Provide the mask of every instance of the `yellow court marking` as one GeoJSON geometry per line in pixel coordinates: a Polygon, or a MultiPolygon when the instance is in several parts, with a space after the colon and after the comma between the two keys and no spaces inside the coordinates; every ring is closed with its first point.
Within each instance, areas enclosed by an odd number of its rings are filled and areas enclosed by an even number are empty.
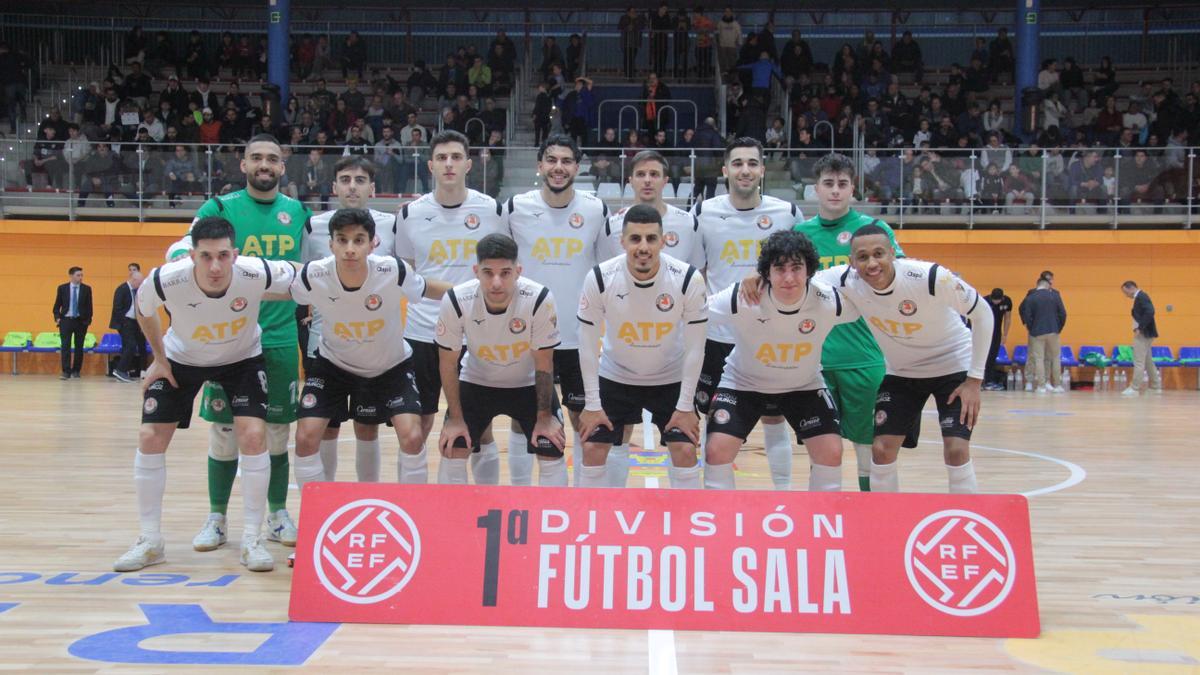
{"type": "Polygon", "coordinates": [[[1127,630],[1070,630],[1046,631],[1039,639],[1009,639],[1004,646],[1011,655],[1036,666],[1061,672],[1094,675],[1123,675],[1129,673],[1175,674],[1200,673],[1200,617],[1171,615],[1128,615],[1129,619],[1138,625],[1127,630]]]}

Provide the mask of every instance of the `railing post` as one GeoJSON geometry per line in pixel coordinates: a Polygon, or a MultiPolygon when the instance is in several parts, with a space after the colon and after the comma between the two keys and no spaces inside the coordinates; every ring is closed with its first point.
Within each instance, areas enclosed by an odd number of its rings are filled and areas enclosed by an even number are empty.
{"type": "Polygon", "coordinates": [[[206,198],[211,198],[214,196],[213,191],[213,151],[211,145],[206,145],[206,198]]]}
{"type": "Polygon", "coordinates": [[[978,164],[976,162],[977,156],[974,150],[970,155],[970,173],[975,183],[972,187],[970,196],[967,197],[968,219],[968,229],[971,230],[974,226],[975,208],[974,208],[976,200],[979,196],[979,188],[981,181],[976,169],[978,164]]]}
{"type": "Polygon", "coordinates": [[[1041,191],[1041,205],[1040,212],[1039,229],[1045,229],[1046,223],[1047,208],[1048,196],[1047,192],[1048,178],[1047,174],[1048,162],[1048,150],[1043,147],[1042,154],[1041,191]]]}
{"type": "Polygon", "coordinates": [[[1119,147],[1115,150],[1113,166],[1115,183],[1114,192],[1110,199],[1112,212],[1111,225],[1112,230],[1118,229],[1118,218],[1119,214],[1121,189],[1120,178],[1121,151],[1119,147]]]}
{"type": "MultiPolygon", "coordinates": [[[[76,219],[76,210],[74,194],[75,190],[75,163],[68,161],[67,184],[68,216],[68,220],[73,221],[76,219]]],[[[65,145],[64,143],[64,159],[65,157],[65,145]]],[[[0,178],[0,182],[2,182],[3,178],[0,178]]]]}
{"type": "Polygon", "coordinates": [[[145,222],[144,203],[144,161],[145,153],[144,146],[139,143],[136,150],[138,166],[137,195],[138,205],[138,222],[145,222]]]}
{"type": "Polygon", "coordinates": [[[1189,149],[1188,158],[1188,183],[1187,210],[1185,220],[1185,229],[1191,229],[1193,222],[1193,206],[1195,199],[1195,184],[1194,165],[1196,156],[1195,147],[1189,149]]]}

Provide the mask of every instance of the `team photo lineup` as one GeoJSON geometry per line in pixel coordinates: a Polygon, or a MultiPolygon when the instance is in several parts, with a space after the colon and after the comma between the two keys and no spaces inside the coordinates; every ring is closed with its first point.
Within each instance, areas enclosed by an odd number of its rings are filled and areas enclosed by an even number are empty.
{"type": "Polygon", "coordinates": [[[728,193],[696,202],[688,212],[663,202],[669,162],[655,150],[640,151],[630,162],[634,204],[612,214],[596,195],[574,189],[582,152],[573,138],[552,133],[537,150],[541,187],[500,202],[465,185],[471,165],[469,140],[455,131],[443,131],[428,143],[433,189],[391,214],[366,208],[375,190],[375,164],[357,155],[336,162],[332,188],[338,206],[318,215],[278,190],[283,166],[280,143],[267,134],[249,139],[242,161],[246,187],[204,202],[187,233],[136,291],[136,316],[155,357],[143,380],[142,419],[134,467],[140,534],[112,568],[127,573],[166,561],[162,514],[167,451],[176,429],[188,428],[198,394],[209,437],[209,515],[191,543],[196,551],[218,550],[233,531],[226,516],[233,484],[240,477],[243,503],[239,562],[251,571],[271,571],[276,563],[265,541],[295,547],[298,530],[286,507],[289,486],[335,479],[340,425],[352,423],[357,481],[391,480],[391,470],[381,467],[380,424],[393,427],[400,450],[394,478],[401,484],[429,483],[429,453],[437,453],[437,483],[497,485],[505,446],[511,486],[546,486],[626,487],[632,427],[648,419],[668,452],[670,488],[734,489],[737,454],[760,421],[773,488],[793,490],[793,454],[802,445],[809,461],[808,491],[841,491],[844,438],[853,449],[860,491],[897,492],[900,447],[915,447],[922,411],[931,395],[937,408],[949,493],[978,493],[970,449],[993,332],[993,310],[969,282],[936,262],[908,259],[888,224],[853,210],[854,163],[833,152],[813,166],[818,215],[761,191],[767,164],[759,141],[735,137],[723,151],[728,193]],[[508,439],[496,438],[494,419],[510,418],[508,439]]]}

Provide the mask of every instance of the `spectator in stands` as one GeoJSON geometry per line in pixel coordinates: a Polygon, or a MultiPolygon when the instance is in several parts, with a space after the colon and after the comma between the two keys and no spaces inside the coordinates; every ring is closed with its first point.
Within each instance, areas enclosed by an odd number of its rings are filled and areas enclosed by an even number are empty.
{"type": "Polygon", "coordinates": [[[387,113],[382,94],[374,94],[367,106],[365,116],[362,118],[365,122],[369,131],[369,135],[373,142],[381,136],[387,113]]]}
{"type": "Polygon", "coordinates": [[[394,135],[393,126],[384,126],[381,131],[381,139],[374,145],[374,160],[379,167],[379,176],[376,183],[385,192],[398,194],[403,191],[400,181],[403,166],[407,158],[402,144],[394,135]]]}
{"type": "Polygon", "coordinates": [[[730,72],[736,63],[739,49],[742,44],[742,29],[734,14],[732,6],[725,6],[721,20],[717,24],[718,66],[724,74],[730,72]]]}
{"type": "Polygon", "coordinates": [[[413,70],[406,82],[408,98],[414,106],[421,106],[426,96],[431,94],[438,95],[439,81],[428,71],[424,60],[419,59],[414,62],[413,70]]]}
{"type": "Polygon", "coordinates": [[[111,207],[115,206],[113,198],[119,187],[119,178],[123,170],[118,156],[112,152],[108,142],[98,142],[95,147],[95,151],[81,163],[80,168],[81,175],[79,196],[77,202],[77,207],[84,207],[91,192],[97,191],[105,193],[107,206],[111,207]]]}
{"type": "Polygon", "coordinates": [[[348,132],[348,136],[345,141],[343,155],[348,156],[352,155],[359,156],[366,156],[372,154],[373,150],[373,142],[366,138],[363,133],[364,126],[359,119],[359,124],[352,126],[348,132]]]}
{"type": "Polygon", "coordinates": [[[650,40],[651,70],[660,73],[667,73],[668,37],[675,26],[669,11],[668,3],[662,0],[654,13],[650,15],[649,24],[650,32],[650,40]]]}
{"type": "Polygon", "coordinates": [[[557,44],[556,39],[552,36],[546,36],[543,41],[542,48],[542,59],[538,69],[544,79],[549,79],[551,74],[552,66],[557,64],[561,67],[564,62],[564,58],[562,50],[557,44]]]}
{"type": "Polygon", "coordinates": [[[974,204],[979,204],[979,188],[983,175],[980,169],[981,165],[974,163],[965,163],[958,161],[956,166],[962,167],[958,175],[959,183],[962,189],[964,199],[974,204]]]}
{"type": "Polygon", "coordinates": [[[694,194],[696,199],[706,199],[715,196],[716,184],[721,171],[724,140],[716,127],[716,120],[711,116],[706,118],[697,130],[692,143],[697,155],[694,194]]]}
{"type": "MultiPolygon", "coordinates": [[[[1059,83],[1063,92],[1064,102],[1069,108],[1076,109],[1083,107],[1088,101],[1088,94],[1084,80],[1084,73],[1072,57],[1066,57],[1063,62],[1063,67],[1059,75],[1059,83]]],[[[1039,80],[1039,89],[1041,84],[1039,80]]]]}
{"type": "Polygon", "coordinates": [[[441,101],[445,99],[454,100],[458,92],[465,91],[468,85],[468,79],[466,69],[459,64],[453,52],[446,56],[446,61],[442,68],[437,81],[439,100],[439,107],[441,107],[441,101]]]}
{"type": "Polygon", "coordinates": [[[206,48],[198,31],[194,30],[190,33],[188,44],[185,46],[183,63],[186,67],[188,76],[192,78],[207,78],[209,74],[209,62],[206,48]]]}
{"type": "Polygon", "coordinates": [[[597,123],[597,103],[593,90],[594,84],[592,80],[581,76],[574,81],[574,88],[566,97],[562,106],[563,122],[564,129],[581,146],[586,146],[591,141],[589,132],[597,123]]]}
{"type": "Polygon", "coordinates": [[[1159,170],[1144,148],[1134,150],[1132,157],[1126,157],[1121,160],[1120,175],[1120,189],[1119,198],[1122,204],[1134,206],[1161,204],[1163,197],[1163,189],[1157,180],[1159,170]]]}
{"type": "Polygon", "coordinates": [[[1096,141],[1102,146],[1111,147],[1117,144],[1124,127],[1124,114],[1117,110],[1115,97],[1109,96],[1105,101],[1103,109],[1099,111],[1094,125],[1096,141]]]}
{"type": "Polygon", "coordinates": [[[1162,165],[1165,170],[1180,170],[1184,168],[1187,156],[1187,148],[1186,148],[1188,133],[1187,129],[1180,127],[1171,132],[1166,145],[1166,149],[1163,155],[1162,165]]]}
{"type": "Polygon", "coordinates": [[[1012,151],[1007,147],[1002,145],[1000,136],[997,134],[990,134],[987,139],[987,144],[982,151],[981,156],[981,162],[983,166],[988,166],[995,163],[999,168],[1000,172],[1006,172],[1013,161],[1012,151]]]}
{"type": "Polygon", "coordinates": [[[1100,164],[1100,157],[1098,152],[1088,151],[1083,156],[1082,160],[1072,164],[1069,171],[1068,195],[1072,203],[1083,205],[1090,203],[1094,204],[1103,203],[1106,199],[1103,183],[1103,168],[1100,164]]]}
{"type": "Polygon", "coordinates": [[[316,56],[316,47],[314,39],[311,34],[304,34],[296,44],[294,53],[292,57],[293,63],[296,69],[297,76],[303,81],[307,81],[312,74],[316,56]]]}
{"type": "Polygon", "coordinates": [[[1119,86],[1116,80],[1116,75],[1110,56],[1105,56],[1101,58],[1099,66],[1092,71],[1092,95],[1101,100],[1105,100],[1106,98],[1115,94],[1119,86]]]}
{"type": "Polygon", "coordinates": [[[973,55],[964,74],[964,90],[969,94],[982,94],[988,91],[990,86],[990,75],[985,66],[983,61],[973,55]]]}
{"type": "Polygon", "coordinates": [[[468,85],[477,87],[480,92],[485,95],[490,95],[492,83],[492,69],[484,63],[482,56],[475,56],[473,64],[467,73],[468,85]]]}
{"type": "Polygon", "coordinates": [[[199,191],[202,174],[194,158],[185,146],[176,144],[171,158],[165,163],[163,171],[167,181],[167,187],[168,203],[171,208],[175,207],[177,198],[183,193],[199,191]]]}
{"type": "Polygon", "coordinates": [[[217,94],[211,90],[210,82],[207,77],[202,77],[197,79],[196,88],[189,96],[189,102],[195,104],[196,108],[202,111],[206,108],[216,109],[219,105],[217,94]]]}
{"type": "Polygon", "coordinates": [[[160,78],[164,76],[164,69],[168,67],[178,69],[177,63],[178,59],[167,31],[158,31],[155,35],[154,43],[147,53],[144,63],[146,70],[154,76],[160,78]]]}
{"type": "Polygon", "coordinates": [[[802,38],[801,31],[797,29],[792,31],[791,38],[785,43],[782,53],[780,66],[785,77],[796,80],[811,73],[814,64],[811,49],[807,41],[802,38]]]}
{"type": "Polygon", "coordinates": [[[938,152],[929,152],[921,163],[925,176],[930,180],[934,201],[944,204],[960,203],[965,197],[960,175],[949,161],[944,160],[938,152]]]}
{"type": "Polygon", "coordinates": [[[152,82],[149,76],[144,73],[141,62],[132,62],[131,71],[124,79],[122,89],[123,97],[132,99],[137,102],[140,107],[145,107],[153,91],[152,82]]]}
{"type": "Polygon", "coordinates": [[[1058,62],[1054,59],[1047,59],[1042,62],[1042,65],[1037,77],[1037,88],[1042,91],[1043,95],[1047,95],[1051,92],[1061,92],[1060,75],[1058,69],[1058,62]]]}
{"type": "Polygon", "coordinates": [[[983,113],[982,119],[983,129],[986,134],[998,134],[1004,142],[1008,142],[1011,135],[1011,123],[1006,115],[1002,110],[1000,101],[994,98],[989,105],[989,109],[983,113]]]}
{"type": "Polygon", "coordinates": [[[786,138],[786,132],[783,118],[776,117],[771,121],[771,126],[767,129],[765,147],[771,150],[777,150],[781,149],[785,146],[786,138]]]}
{"type": "Polygon", "coordinates": [[[1062,126],[1068,116],[1068,109],[1061,103],[1058,90],[1051,90],[1047,99],[1043,101],[1042,108],[1042,129],[1048,131],[1052,128],[1061,133],[1062,126]]]}
{"type": "Polygon", "coordinates": [[[160,105],[164,102],[168,102],[172,110],[179,114],[182,114],[190,109],[188,105],[190,97],[180,84],[178,77],[173,74],[168,78],[167,86],[163,91],[159,93],[158,100],[160,105]]]}
{"type": "Polygon", "coordinates": [[[33,173],[46,173],[50,188],[59,189],[66,187],[64,180],[68,167],[63,155],[63,141],[57,137],[56,127],[52,126],[46,126],[41,129],[40,139],[34,144],[31,159],[24,161],[24,169],[26,185],[31,190],[33,186],[33,173]]]}
{"type": "Polygon", "coordinates": [[[414,145],[422,146],[429,141],[430,137],[428,130],[424,126],[419,123],[417,113],[414,111],[408,113],[406,120],[406,125],[401,129],[399,138],[403,144],[408,145],[410,140],[414,138],[414,131],[418,142],[414,145]]]}
{"type": "Polygon", "coordinates": [[[695,49],[697,66],[696,73],[698,78],[708,78],[712,76],[713,51],[714,47],[713,34],[717,27],[716,23],[706,15],[703,7],[697,6],[691,16],[691,24],[696,33],[695,49]]]}
{"type": "Polygon", "coordinates": [[[680,8],[674,19],[674,32],[672,37],[673,71],[673,76],[680,79],[687,78],[689,71],[689,48],[691,21],[685,8],[680,8]]]}
{"type": "Polygon", "coordinates": [[[985,208],[991,208],[994,214],[1000,212],[1000,206],[1006,202],[1005,177],[998,163],[986,164],[986,171],[979,184],[979,203],[985,208]]]}
{"type": "Polygon", "coordinates": [[[624,142],[622,143],[623,159],[623,171],[622,175],[626,177],[626,181],[632,174],[632,158],[642,149],[646,147],[642,140],[641,135],[637,129],[630,129],[627,133],[624,142]]]}
{"type": "Polygon", "coordinates": [[[629,6],[618,22],[618,30],[621,36],[621,45],[623,60],[623,73],[626,78],[631,79],[635,76],[636,70],[637,56],[642,40],[642,33],[646,26],[646,20],[644,16],[636,11],[634,7],[629,6]]]}
{"type": "MultiPolygon", "coordinates": [[[[426,162],[428,157],[425,151],[430,138],[427,131],[422,127],[413,129],[403,142],[405,147],[404,164],[402,168],[400,182],[402,191],[407,191],[408,181],[414,178],[419,179],[422,194],[428,192],[431,175],[426,162]]],[[[413,191],[417,188],[414,182],[413,191]]]]}
{"type": "Polygon", "coordinates": [[[89,139],[81,133],[80,125],[74,123],[68,123],[66,138],[63,150],[63,158],[69,167],[75,167],[74,176],[77,183],[80,175],[78,167],[81,161],[85,159],[91,152],[91,144],[89,139]]]}
{"type": "Polygon", "coordinates": [[[1011,41],[1008,36],[1008,29],[1002,26],[998,31],[997,36],[991,43],[989,47],[989,68],[993,80],[997,80],[1002,75],[1011,79],[1015,65],[1015,52],[1011,41]]]}
{"type": "Polygon", "coordinates": [[[347,80],[347,90],[341,94],[338,98],[346,103],[347,109],[357,117],[364,116],[366,109],[366,97],[359,89],[359,82],[357,78],[352,77],[347,80]]]}
{"type": "Polygon", "coordinates": [[[344,41],[341,57],[341,69],[344,78],[348,78],[351,71],[357,72],[358,79],[364,77],[364,71],[367,60],[367,47],[357,31],[351,31],[344,41]]]}
{"type": "Polygon", "coordinates": [[[145,128],[151,138],[155,142],[161,142],[165,136],[165,128],[162,122],[158,119],[154,110],[146,110],[143,114],[140,128],[145,128]]]}
{"type": "Polygon", "coordinates": [[[771,58],[767,50],[761,49],[754,63],[739,65],[737,69],[751,72],[751,96],[756,99],[765,107],[769,105],[771,98],[771,84],[773,79],[779,81],[781,85],[786,85],[781,69],[771,58]]]}
{"type": "MultiPolygon", "coordinates": [[[[672,99],[670,88],[658,78],[657,73],[651,71],[644,84],[639,98],[645,101],[644,108],[644,121],[646,129],[651,133],[658,129],[660,125],[668,123],[665,116],[660,109],[661,101],[672,99]]],[[[672,124],[674,119],[669,120],[672,124]]]]}
{"type": "Polygon", "coordinates": [[[617,156],[619,152],[620,145],[615,128],[607,127],[604,131],[597,144],[597,149],[589,153],[591,160],[590,174],[593,178],[593,185],[596,189],[601,182],[620,182],[620,166],[617,162],[617,156]]]}
{"type": "Polygon", "coordinates": [[[256,74],[257,51],[256,46],[251,40],[251,36],[241,35],[238,40],[234,59],[233,76],[236,78],[244,77],[248,78],[256,74]]]}
{"type": "Polygon", "coordinates": [[[1021,212],[1028,214],[1035,201],[1036,189],[1029,177],[1023,172],[1018,164],[1014,163],[1010,165],[1004,179],[1005,204],[1010,214],[1014,214],[1013,207],[1019,203],[1024,203],[1025,209],[1021,212]]]}
{"type": "Polygon", "coordinates": [[[468,186],[485,193],[494,198],[499,196],[503,181],[505,145],[502,132],[498,130],[493,130],[488,134],[487,141],[479,151],[478,158],[468,175],[468,186]]]}
{"type": "Polygon", "coordinates": [[[148,42],[140,25],[134,25],[124,38],[124,62],[126,65],[135,63],[144,64],[146,56],[148,42]]]}
{"type": "Polygon", "coordinates": [[[326,121],[326,126],[332,133],[335,138],[344,138],[357,117],[347,106],[345,99],[338,99],[335,104],[335,108],[326,121]]]}
{"type": "Polygon", "coordinates": [[[313,72],[319,76],[323,75],[324,71],[333,67],[334,63],[331,46],[328,36],[323,34],[318,36],[314,51],[313,72]]]}
{"type": "Polygon", "coordinates": [[[912,74],[915,82],[919,84],[923,78],[923,60],[920,47],[913,37],[911,31],[905,31],[899,43],[894,46],[891,61],[891,72],[898,74],[912,74]]]}
{"type": "Polygon", "coordinates": [[[216,65],[218,76],[223,69],[227,69],[233,72],[236,78],[237,52],[237,44],[231,32],[225,31],[221,35],[217,50],[216,65]]]}
{"type": "Polygon", "coordinates": [[[304,166],[304,181],[299,186],[300,199],[306,201],[319,198],[321,209],[327,209],[331,190],[333,177],[331,168],[324,160],[320,150],[314,148],[308,152],[308,160],[304,166]]]}

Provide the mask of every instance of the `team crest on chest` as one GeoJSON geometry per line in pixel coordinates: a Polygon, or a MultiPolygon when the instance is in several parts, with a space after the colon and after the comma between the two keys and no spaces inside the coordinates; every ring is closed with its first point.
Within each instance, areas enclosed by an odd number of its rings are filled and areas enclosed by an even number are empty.
{"type": "Polygon", "coordinates": [[[509,323],[509,331],[514,334],[519,334],[525,331],[526,327],[526,322],[520,318],[513,318],[509,323]]]}
{"type": "Polygon", "coordinates": [[[658,310],[662,312],[670,311],[674,306],[675,302],[673,297],[668,293],[661,293],[656,299],[655,303],[658,310]]]}
{"type": "Polygon", "coordinates": [[[816,325],[814,321],[810,319],[804,319],[799,326],[799,330],[802,334],[806,334],[811,333],[815,329],[816,325]]]}
{"type": "Polygon", "coordinates": [[[380,295],[376,294],[371,294],[365,299],[364,306],[370,311],[377,311],[382,305],[382,299],[380,295]]]}
{"type": "Polygon", "coordinates": [[[570,227],[577,229],[581,228],[584,225],[585,221],[584,217],[578,213],[572,213],[568,220],[570,227]]]}
{"type": "Polygon", "coordinates": [[[292,220],[291,216],[286,212],[282,212],[277,213],[276,218],[280,224],[286,226],[291,224],[292,220]]]}
{"type": "Polygon", "coordinates": [[[773,222],[769,215],[760,215],[756,220],[756,224],[759,229],[766,230],[772,226],[773,222]]]}
{"type": "Polygon", "coordinates": [[[664,234],[664,242],[666,246],[671,247],[675,247],[679,242],[679,237],[677,233],[673,232],[668,232],[664,234]]]}
{"type": "Polygon", "coordinates": [[[468,214],[464,219],[464,226],[469,230],[473,230],[477,229],[480,225],[480,220],[478,216],[474,214],[468,214]]]}
{"type": "Polygon", "coordinates": [[[848,244],[852,237],[852,234],[848,231],[841,231],[837,236],[837,242],[843,245],[848,244]]]}
{"type": "Polygon", "coordinates": [[[247,299],[243,297],[237,297],[230,303],[230,309],[235,312],[241,312],[247,307],[248,303],[247,299]]]}
{"type": "Polygon", "coordinates": [[[911,316],[917,312],[917,306],[912,300],[903,300],[899,305],[899,312],[905,316],[911,316]]]}

